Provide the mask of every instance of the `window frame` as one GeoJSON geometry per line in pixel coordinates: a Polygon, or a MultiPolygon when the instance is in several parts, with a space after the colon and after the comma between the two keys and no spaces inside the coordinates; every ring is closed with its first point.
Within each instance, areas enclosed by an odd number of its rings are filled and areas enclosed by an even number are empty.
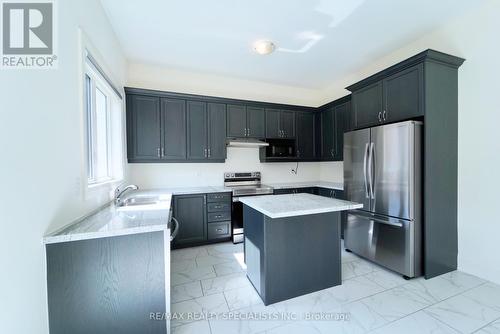
{"type": "Polygon", "coordinates": [[[107,80],[89,59],[87,50],[85,49],[83,63],[83,77],[84,123],[84,168],[85,170],[82,176],[85,180],[86,188],[91,189],[122,182],[124,178],[124,157],[125,145],[123,129],[125,124],[124,109],[124,102],[121,96],[119,96],[107,80]],[[97,163],[98,165],[96,150],[97,122],[96,93],[98,89],[105,97],[106,101],[106,164],[107,169],[106,176],[100,178],[96,176],[97,163]],[[115,136],[120,136],[119,145],[114,145],[115,136]],[[119,121],[118,130],[114,129],[113,121],[119,121]],[[115,152],[112,150],[118,150],[121,152],[115,152]],[[120,114],[113,115],[115,112],[120,114]]]}

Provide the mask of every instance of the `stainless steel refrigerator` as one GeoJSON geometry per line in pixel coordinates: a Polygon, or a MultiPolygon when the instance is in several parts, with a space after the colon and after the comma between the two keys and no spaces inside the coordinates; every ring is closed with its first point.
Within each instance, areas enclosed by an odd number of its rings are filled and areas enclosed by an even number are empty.
{"type": "Polygon", "coordinates": [[[363,203],[363,209],[348,211],[344,233],[344,242],[345,248],[363,257],[408,277],[416,277],[422,274],[422,137],[422,122],[409,121],[348,132],[344,136],[344,184],[347,200],[363,203]]]}

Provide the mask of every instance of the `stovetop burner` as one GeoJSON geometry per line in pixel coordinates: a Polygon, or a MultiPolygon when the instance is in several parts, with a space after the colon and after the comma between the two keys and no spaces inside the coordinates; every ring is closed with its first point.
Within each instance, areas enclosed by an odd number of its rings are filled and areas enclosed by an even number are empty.
{"type": "Polygon", "coordinates": [[[233,197],[244,196],[253,196],[258,195],[273,194],[273,188],[261,184],[261,172],[241,172],[237,173],[229,172],[224,174],[224,186],[232,189],[233,197]]]}

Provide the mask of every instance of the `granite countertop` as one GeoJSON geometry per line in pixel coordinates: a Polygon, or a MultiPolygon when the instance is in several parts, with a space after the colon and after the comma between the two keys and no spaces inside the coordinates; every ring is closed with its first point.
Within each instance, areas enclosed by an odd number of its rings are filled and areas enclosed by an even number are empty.
{"type": "MultiPolygon", "coordinates": [[[[169,193],[173,195],[184,195],[195,194],[212,193],[227,192],[231,192],[232,190],[223,186],[202,186],[198,187],[181,187],[161,188],[155,189],[145,190],[145,192],[152,193],[169,193]]],[[[141,190],[138,191],[141,192],[141,190]]]]}
{"type": "Polygon", "coordinates": [[[323,213],[359,209],[364,206],[358,203],[336,199],[303,193],[293,194],[266,196],[241,197],[239,201],[271,218],[280,218],[323,213]]]}
{"type": "Polygon", "coordinates": [[[314,181],[310,181],[308,182],[296,182],[274,183],[265,183],[266,185],[274,188],[275,189],[284,189],[295,188],[316,187],[320,187],[330,189],[339,190],[343,190],[343,183],[339,182],[314,181]]]}
{"type": "Polygon", "coordinates": [[[167,230],[171,203],[172,194],[163,194],[161,201],[147,208],[139,210],[119,211],[114,204],[110,204],[83,218],[57,231],[45,236],[43,240],[45,244],[109,237],[167,230]]]}

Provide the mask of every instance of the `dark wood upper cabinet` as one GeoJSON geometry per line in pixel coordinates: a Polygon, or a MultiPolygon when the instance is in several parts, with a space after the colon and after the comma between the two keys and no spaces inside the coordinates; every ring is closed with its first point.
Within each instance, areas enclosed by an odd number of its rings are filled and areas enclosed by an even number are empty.
{"type": "Polygon", "coordinates": [[[226,105],[219,103],[209,103],[208,106],[208,160],[222,160],[226,158],[226,105]]]}
{"type": "Polygon", "coordinates": [[[186,133],[186,100],[161,98],[161,110],[162,142],[161,155],[162,159],[171,160],[182,160],[186,159],[187,138],[186,133]]]}
{"type": "Polygon", "coordinates": [[[291,111],[281,111],[280,126],[280,130],[281,128],[283,138],[294,138],[295,136],[295,112],[291,111]]]}
{"type": "Polygon", "coordinates": [[[246,111],[246,107],[242,105],[227,105],[227,137],[233,137],[237,138],[246,137],[247,121],[246,111]]]}
{"type": "Polygon", "coordinates": [[[276,109],[266,109],[266,138],[274,139],[279,138],[295,138],[295,112],[276,109]]]}
{"type": "Polygon", "coordinates": [[[379,124],[382,118],[383,104],[383,95],[382,97],[383,87],[382,82],[377,82],[352,93],[353,120],[355,128],[360,128],[367,127],[379,124]]]}
{"type": "Polygon", "coordinates": [[[296,135],[297,158],[300,160],[307,160],[316,158],[315,135],[315,113],[307,112],[296,112],[296,118],[297,122],[296,135]]]}
{"type": "Polygon", "coordinates": [[[384,103],[383,116],[384,122],[393,122],[423,116],[423,64],[418,65],[402,71],[383,80],[384,103]]]}
{"type": "Polygon", "coordinates": [[[265,115],[264,108],[240,105],[227,105],[227,136],[233,138],[243,138],[247,137],[252,138],[265,138],[265,115]]]}
{"type": "Polygon", "coordinates": [[[204,102],[200,102],[188,101],[187,106],[187,133],[188,137],[187,150],[187,158],[190,160],[202,160],[208,158],[208,148],[207,141],[208,137],[207,114],[207,104],[204,102]]]}
{"type": "Polygon", "coordinates": [[[321,113],[321,159],[326,161],[334,159],[334,108],[330,107],[321,113]]]}
{"type": "Polygon", "coordinates": [[[127,101],[129,106],[129,111],[127,115],[128,121],[128,158],[132,160],[161,160],[161,148],[162,142],[160,116],[160,99],[156,97],[137,95],[133,95],[128,97],[127,101]]]}
{"type": "Polygon", "coordinates": [[[266,131],[265,136],[266,134],[266,138],[272,138],[272,139],[281,137],[280,132],[280,110],[274,109],[266,109],[265,111],[266,131]]]}
{"type": "Polygon", "coordinates": [[[347,118],[348,108],[349,103],[344,103],[335,107],[334,112],[334,130],[333,159],[336,161],[343,161],[343,154],[344,134],[347,130],[346,125],[348,123],[345,119],[347,118]]]}
{"type": "Polygon", "coordinates": [[[423,64],[420,64],[410,67],[378,81],[357,89],[353,91],[352,96],[353,128],[362,128],[382,124],[406,120],[421,116],[423,116],[423,64]]]}
{"type": "Polygon", "coordinates": [[[265,138],[265,109],[260,107],[247,107],[247,137],[256,138],[265,138]]]}

